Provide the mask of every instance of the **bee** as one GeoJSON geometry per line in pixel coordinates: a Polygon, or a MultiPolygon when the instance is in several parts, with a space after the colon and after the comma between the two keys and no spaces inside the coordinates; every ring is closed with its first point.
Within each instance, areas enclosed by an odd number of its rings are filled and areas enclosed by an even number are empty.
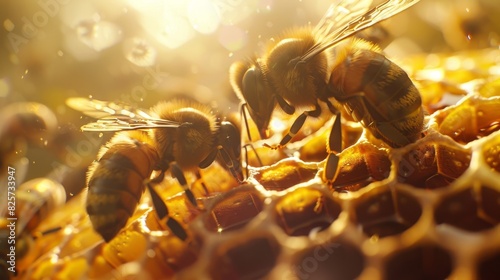
{"type": "Polygon", "coordinates": [[[57,127],[57,119],[54,113],[46,106],[42,104],[34,102],[20,102],[10,104],[2,108],[0,115],[2,121],[0,124],[0,167],[5,171],[9,165],[15,165],[20,159],[24,157],[29,147],[35,146],[38,147],[45,147],[48,140],[50,140],[55,132],[57,127]]]}
{"type": "Polygon", "coordinates": [[[11,260],[8,256],[15,256],[14,263],[17,261],[16,273],[29,265],[36,257],[32,250],[34,245],[34,239],[43,235],[60,230],[61,227],[52,228],[43,232],[37,232],[38,226],[55,210],[63,206],[66,201],[66,193],[64,187],[56,181],[46,178],[36,178],[22,184],[16,189],[15,196],[15,204],[5,203],[0,209],[0,213],[3,213],[0,219],[0,250],[2,253],[2,258],[7,257],[4,261],[9,264],[11,260]],[[15,214],[7,209],[8,206],[15,206],[15,214]],[[13,247],[15,251],[12,253],[13,247]]]}
{"type": "Polygon", "coordinates": [[[182,240],[186,239],[187,235],[182,226],[174,219],[169,216],[168,208],[151,186],[163,180],[165,173],[168,169],[184,189],[185,194],[192,205],[197,207],[196,200],[185,179],[183,171],[195,171],[209,166],[212,162],[217,161],[230,172],[239,181],[244,180],[240,163],[241,146],[240,133],[235,124],[217,117],[208,106],[184,100],[175,100],[167,102],[160,102],[149,110],[135,109],[128,105],[83,98],[71,98],[66,101],[68,106],[99,120],[82,126],[82,131],[117,132],[99,152],[96,160],[89,168],[87,179],[88,193],[86,201],[86,209],[95,230],[108,242],[123,228],[134,212],[144,191],[148,188],[159,219],[167,218],[167,227],[182,240]],[[157,177],[152,175],[158,173],[157,177]]]}
{"type": "Polygon", "coordinates": [[[274,149],[280,148],[287,144],[301,128],[308,117],[319,117],[322,112],[321,102],[328,106],[328,110],[336,116],[327,145],[328,154],[325,165],[324,180],[330,183],[334,181],[338,173],[338,153],[342,148],[340,117],[340,111],[360,123],[377,138],[382,140],[392,147],[401,147],[413,142],[421,137],[424,116],[420,94],[404,71],[397,65],[385,57],[377,46],[358,38],[349,38],[358,32],[395,15],[416,4],[420,0],[388,0],[369,10],[371,1],[341,0],[337,5],[332,4],[318,24],[313,28],[301,28],[285,34],[269,46],[267,53],[251,61],[233,63],[230,69],[230,80],[234,91],[243,102],[241,109],[244,113],[246,109],[258,128],[261,138],[266,138],[271,116],[277,104],[286,114],[293,115],[297,107],[306,108],[297,118],[279,144],[270,147],[274,149]]]}

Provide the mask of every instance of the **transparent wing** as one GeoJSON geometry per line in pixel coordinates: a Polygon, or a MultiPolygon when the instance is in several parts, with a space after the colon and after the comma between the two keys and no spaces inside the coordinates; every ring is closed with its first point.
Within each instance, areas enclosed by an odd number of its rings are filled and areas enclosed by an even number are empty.
{"type": "Polygon", "coordinates": [[[91,99],[80,97],[75,97],[73,98],[68,98],[66,101],[66,105],[73,109],[81,112],[88,116],[92,117],[97,119],[110,116],[127,116],[132,118],[136,117],[147,118],[151,118],[151,117],[147,110],[135,108],[129,105],[123,103],[104,101],[99,100],[95,99],[91,99]]]}
{"type": "Polygon", "coordinates": [[[305,61],[323,51],[335,45],[348,37],[381,21],[391,17],[407,9],[421,0],[388,0],[366,11],[367,7],[371,1],[360,1],[356,3],[352,0],[342,0],[339,4],[331,7],[321,21],[314,29],[315,35],[320,36],[319,42],[312,47],[301,57],[301,61],[305,61]]]}
{"type": "Polygon", "coordinates": [[[326,37],[337,27],[342,26],[354,19],[365,13],[369,8],[373,0],[340,0],[335,4],[331,4],[327,11],[323,17],[313,30],[313,34],[317,35],[319,39],[326,37]]]}
{"type": "Polygon", "coordinates": [[[160,128],[174,128],[178,127],[182,124],[180,123],[167,120],[157,119],[131,118],[123,116],[121,117],[108,117],[102,118],[94,122],[89,123],[80,127],[84,131],[99,131],[103,132],[107,131],[110,132],[114,131],[133,130],[141,129],[160,128]]]}
{"type": "Polygon", "coordinates": [[[131,130],[155,128],[166,128],[179,127],[181,123],[169,120],[152,117],[146,110],[134,108],[131,106],[114,102],[110,102],[84,98],[70,98],[66,100],[66,104],[71,108],[81,112],[88,116],[99,119],[95,122],[92,122],[81,127],[82,131],[114,131],[131,130]]]}

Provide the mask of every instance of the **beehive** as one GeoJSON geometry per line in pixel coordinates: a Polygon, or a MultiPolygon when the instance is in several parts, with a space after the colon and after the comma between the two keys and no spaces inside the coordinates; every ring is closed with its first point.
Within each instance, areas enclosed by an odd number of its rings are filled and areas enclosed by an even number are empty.
{"type": "Polygon", "coordinates": [[[345,150],[340,154],[341,173],[332,187],[321,182],[325,139],[331,123],[327,121],[317,132],[289,145],[288,150],[262,153],[265,166],[250,168],[250,176],[245,184],[239,185],[216,164],[201,172],[207,189],[202,188],[198,180],[193,186],[193,192],[198,198],[201,211],[190,207],[176,182],[168,176],[162,184],[156,187],[174,215],[188,229],[189,239],[183,242],[171,234],[161,221],[157,221],[147,195],[126,228],[111,243],[105,244],[92,229],[80,198],[75,198],[41,224],[40,230],[62,225],[64,230],[38,238],[31,253],[36,255],[36,261],[20,269],[19,279],[262,279],[493,279],[500,274],[500,145],[500,91],[498,75],[500,52],[494,49],[433,56],[433,66],[427,64],[428,56],[417,57],[406,62],[410,74],[420,88],[427,112],[425,138],[400,149],[392,149],[373,138],[356,123],[343,122],[345,150]],[[448,61],[458,59],[465,63],[450,70],[448,61]]]}

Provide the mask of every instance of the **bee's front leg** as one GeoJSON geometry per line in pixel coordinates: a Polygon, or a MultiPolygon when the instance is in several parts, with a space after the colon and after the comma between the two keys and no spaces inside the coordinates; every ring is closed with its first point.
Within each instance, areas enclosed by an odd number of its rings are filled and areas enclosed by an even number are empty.
{"type": "Polygon", "coordinates": [[[304,111],[293,123],[289,131],[282,139],[278,145],[272,145],[264,144],[264,146],[268,147],[274,150],[277,149],[283,148],[286,144],[290,142],[295,135],[299,132],[305,122],[305,121],[308,116],[315,117],[315,118],[320,116],[321,112],[321,108],[320,108],[319,104],[315,104],[315,109],[310,111],[304,111]]]}
{"type": "Polygon", "coordinates": [[[331,130],[328,143],[327,148],[328,155],[326,160],[323,175],[323,179],[327,184],[331,184],[335,181],[339,171],[339,159],[338,155],[342,150],[342,140],[341,119],[341,114],[337,112],[334,123],[331,130]]]}
{"type": "Polygon", "coordinates": [[[176,220],[170,216],[169,210],[167,206],[163,200],[158,193],[154,190],[153,185],[159,183],[163,180],[164,176],[164,170],[158,177],[147,181],[146,184],[149,190],[154,208],[159,221],[161,221],[166,217],[166,225],[172,233],[183,241],[187,239],[187,233],[181,224],[176,220]]]}

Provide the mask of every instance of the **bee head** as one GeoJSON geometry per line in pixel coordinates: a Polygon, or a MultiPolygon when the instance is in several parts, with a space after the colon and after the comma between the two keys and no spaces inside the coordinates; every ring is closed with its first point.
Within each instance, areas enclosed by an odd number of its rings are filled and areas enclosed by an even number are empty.
{"type": "Polygon", "coordinates": [[[231,81],[233,88],[239,97],[246,105],[250,116],[257,126],[261,138],[267,138],[267,130],[276,102],[273,94],[269,92],[265,75],[265,69],[257,60],[257,65],[251,65],[239,62],[235,63],[231,66],[231,81]]]}
{"type": "Polygon", "coordinates": [[[241,182],[245,179],[242,172],[241,163],[241,137],[239,129],[235,125],[228,121],[223,121],[220,126],[219,141],[220,150],[216,160],[223,165],[225,168],[229,170],[236,179],[241,182]]]}

